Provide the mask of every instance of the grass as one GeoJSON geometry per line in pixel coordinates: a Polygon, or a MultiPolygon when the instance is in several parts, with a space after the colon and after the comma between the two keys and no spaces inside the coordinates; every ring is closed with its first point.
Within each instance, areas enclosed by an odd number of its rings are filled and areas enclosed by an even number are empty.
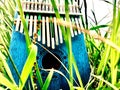
{"type": "MultiPolygon", "coordinates": [[[[89,26],[89,19],[87,13],[87,1],[83,0],[84,5],[80,6],[85,9],[85,13],[81,12],[85,15],[85,18],[81,16],[81,17],[84,29],[79,28],[85,35],[86,44],[92,71],[90,80],[86,86],[87,87],[83,87],[76,63],[73,56],[71,47],[72,44],[69,30],[69,15],[68,4],[68,0],[65,0],[65,11],[66,21],[63,21],[60,17],[59,13],[56,7],[55,0],[51,0],[53,5],[56,16],[58,18],[58,22],[61,26],[60,27],[65,40],[66,45],[68,49],[68,54],[69,62],[68,60],[69,67],[68,71],[70,75],[68,79],[62,72],[53,69],[47,70],[50,72],[49,73],[45,82],[43,84],[42,78],[39,71],[37,63],[35,67],[37,71],[38,82],[42,90],[44,90],[48,88],[54,72],[56,72],[63,76],[67,81],[71,90],[76,89],[74,88],[81,90],[84,89],[91,90],[91,89],[106,90],[106,89],[110,90],[114,89],[115,90],[119,90],[120,88],[120,6],[118,5],[116,0],[113,0],[113,2],[110,2],[106,0],[103,0],[104,3],[108,4],[113,6],[113,15],[112,20],[109,24],[99,25],[97,21],[96,14],[93,9],[93,11],[92,11],[94,18],[90,18],[93,20],[94,25],[89,26]],[[80,86],[76,87],[73,84],[72,68],[73,66],[75,70],[80,84],[80,86]],[[111,33],[107,32],[106,33],[104,37],[101,37],[100,29],[102,28],[106,28],[107,27],[111,33]],[[61,23],[65,22],[65,25],[68,26],[67,28],[67,32],[65,32],[63,24],[61,23]],[[90,33],[90,30],[95,30],[97,34],[90,33]],[[109,33],[110,34],[110,38],[108,38],[109,33]]],[[[36,59],[37,52],[37,48],[30,40],[30,38],[28,34],[27,24],[24,17],[20,2],[20,0],[5,0],[5,2],[2,2],[2,0],[0,0],[0,10],[1,8],[0,15],[0,80],[0,89],[3,89],[8,88],[12,90],[16,90],[17,89],[21,90],[26,88],[25,85],[27,79],[29,75],[31,79],[33,88],[35,89],[33,79],[32,81],[32,76],[33,74],[31,70],[36,59]],[[19,85],[16,84],[14,80],[10,70],[6,62],[6,61],[9,55],[10,58],[10,55],[8,49],[9,49],[10,37],[11,34],[14,16],[14,12],[17,4],[20,11],[21,18],[24,28],[25,35],[27,43],[28,53],[28,57],[22,72],[20,76],[18,72],[18,74],[20,78],[19,85]],[[28,68],[27,68],[29,65],[29,71],[28,68]]],[[[73,26],[72,24],[73,28],[77,28],[74,24],[73,26]]]]}

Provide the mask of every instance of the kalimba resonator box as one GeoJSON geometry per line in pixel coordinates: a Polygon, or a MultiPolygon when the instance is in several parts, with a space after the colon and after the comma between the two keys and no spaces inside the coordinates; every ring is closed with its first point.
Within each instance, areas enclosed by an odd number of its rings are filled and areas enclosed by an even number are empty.
{"type": "MultiPolygon", "coordinates": [[[[56,18],[54,10],[51,3],[51,0],[21,0],[21,2],[24,13],[26,19],[26,23],[28,23],[29,36],[30,36],[32,40],[36,34],[37,37],[35,39],[37,43],[36,44],[38,47],[37,57],[37,61],[39,66],[39,68],[49,69],[53,68],[58,70],[60,71],[67,77],[69,76],[68,72],[65,69],[61,64],[54,56],[55,55],[68,69],[68,54],[67,50],[61,30],[60,26],[57,22],[57,18],[56,18]],[[42,45],[43,47],[39,46],[42,45]],[[53,53],[54,55],[50,54],[53,53]],[[46,48],[47,50],[44,49],[46,48]]],[[[72,39],[72,50],[81,76],[84,86],[88,82],[90,74],[90,66],[88,61],[88,57],[84,41],[84,37],[83,33],[78,30],[73,28],[71,24],[75,24],[77,28],[78,27],[82,27],[82,23],[80,17],[81,14],[79,10],[79,6],[80,0],[71,0],[74,2],[69,1],[69,8],[70,14],[69,12],[70,20],[70,32],[72,39]]],[[[27,58],[27,54],[26,43],[25,39],[23,26],[20,18],[19,11],[17,8],[15,15],[15,19],[13,27],[12,36],[9,50],[11,55],[18,70],[21,73],[23,67],[27,58]]],[[[61,89],[65,90],[69,90],[69,87],[67,82],[64,77],[58,74],[59,73],[54,73],[51,83],[49,87],[49,90],[57,90],[61,89]]],[[[55,0],[58,9],[62,19],[66,22],[65,13],[65,9],[64,0],[55,0]]],[[[11,69],[12,69],[12,73],[17,83],[19,81],[17,76],[10,61],[8,59],[8,63],[11,69]]],[[[40,72],[44,82],[48,74],[48,72],[41,70],[40,72]]],[[[75,72],[73,68],[73,75],[75,80],[78,81],[75,72]]],[[[37,89],[40,89],[39,85],[37,89]]]]}

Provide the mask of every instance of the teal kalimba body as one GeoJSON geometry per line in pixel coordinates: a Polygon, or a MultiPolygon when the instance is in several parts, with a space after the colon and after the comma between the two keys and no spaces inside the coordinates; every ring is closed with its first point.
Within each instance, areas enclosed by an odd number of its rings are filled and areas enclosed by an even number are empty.
{"type": "MultiPolygon", "coordinates": [[[[24,13],[25,13],[25,18],[27,18],[29,34],[30,37],[33,38],[34,34],[37,34],[37,38],[36,41],[37,41],[36,45],[38,46],[37,59],[37,63],[38,61],[39,68],[49,69],[53,68],[58,70],[62,72],[67,78],[69,74],[67,72],[64,68],[54,56],[52,55],[42,47],[38,44],[39,43],[49,50],[51,52],[56,55],[57,58],[59,58],[62,63],[68,68],[68,56],[67,49],[65,45],[64,38],[63,38],[59,24],[57,24],[55,14],[52,6],[50,0],[28,0],[30,1],[21,0],[22,5],[24,13]]],[[[20,74],[26,61],[28,54],[27,56],[26,43],[24,33],[23,26],[20,19],[19,11],[17,11],[17,13],[15,15],[15,23],[13,27],[12,35],[11,40],[10,47],[9,51],[19,72],[20,74]]],[[[82,32],[79,31],[81,30],[74,30],[70,25],[70,29],[72,40],[72,49],[78,68],[84,85],[86,85],[89,79],[90,73],[90,67],[88,59],[88,57],[84,41],[84,36],[82,32]]],[[[71,23],[70,21],[71,24],[73,23],[78,27],[82,27],[81,20],[79,17],[80,13],[78,8],[79,4],[79,0],[73,0],[73,4],[72,5],[71,0],[69,0],[70,19],[71,23]]],[[[51,90],[57,90],[61,89],[65,90],[69,90],[69,87],[67,82],[64,77],[58,74],[59,73],[54,73],[52,80],[48,89],[51,90]]],[[[56,3],[61,16],[64,19],[62,20],[66,20],[65,16],[64,5],[64,0],[56,0],[56,3]]],[[[16,83],[19,81],[16,73],[9,59],[8,62],[8,63],[10,67],[16,83]]],[[[48,74],[48,72],[41,70],[40,72],[42,76],[44,82],[48,74]]],[[[76,75],[73,68],[73,74],[76,81],[78,82],[77,79],[76,75]]],[[[38,84],[38,90],[40,89],[38,84]]]]}

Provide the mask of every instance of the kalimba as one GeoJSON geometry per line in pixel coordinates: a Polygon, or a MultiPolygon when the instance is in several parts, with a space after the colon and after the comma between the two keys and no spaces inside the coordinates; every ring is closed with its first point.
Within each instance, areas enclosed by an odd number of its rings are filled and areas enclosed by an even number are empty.
{"type": "MultiPolygon", "coordinates": [[[[37,34],[36,42],[40,43],[41,44],[45,47],[51,52],[57,56],[64,65],[68,68],[68,58],[67,49],[64,42],[64,38],[63,38],[59,24],[57,22],[53,8],[51,2],[51,0],[21,0],[22,5],[25,16],[26,20],[27,19],[29,34],[30,37],[33,38],[35,33],[36,34],[37,34]]],[[[80,14],[78,7],[79,7],[79,0],[71,0],[74,2],[73,3],[69,0],[70,22],[71,20],[70,25],[71,23],[70,29],[72,40],[72,47],[73,53],[79,70],[84,86],[88,82],[90,74],[90,66],[88,61],[88,57],[84,41],[84,38],[83,33],[76,29],[72,28],[72,24],[74,24],[78,27],[82,27],[80,16],[81,12],[80,14]]],[[[27,54],[25,38],[24,33],[23,26],[20,19],[19,10],[17,10],[17,12],[15,15],[15,20],[13,28],[11,41],[10,46],[10,50],[9,48],[10,53],[19,72],[21,73],[23,67],[27,58],[27,54]]],[[[48,69],[53,68],[61,71],[64,75],[68,77],[68,73],[67,72],[63,67],[57,60],[55,57],[54,57],[47,51],[43,48],[37,44],[38,48],[37,60],[39,67],[39,68],[43,68],[48,69]]],[[[59,90],[57,89],[69,90],[69,87],[65,78],[57,73],[54,73],[51,83],[49,87],[49,90],[59,90]]],[[[56,0],[57,7],[58,9],[62,19],[65,20],[67,19],[65,17],[64,0],[56,0]]],[[[12,71],[12,73],[17,83],[18,83],[18,78],[9,60],[8,59],[8,63],[12,71]]],[[[48,74],[48,72],[43,71],[39,72],[41,73],[43,80],[44,82],[48,74]]],[[[73,74],[76,81],[77,81],[76,75],[75,74],[73,69],[73,74]]]]}

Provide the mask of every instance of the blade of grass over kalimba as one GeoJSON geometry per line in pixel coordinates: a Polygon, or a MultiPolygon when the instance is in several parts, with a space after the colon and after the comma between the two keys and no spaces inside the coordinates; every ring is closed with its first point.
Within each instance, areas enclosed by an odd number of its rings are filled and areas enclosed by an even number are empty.
{"type": "Polygon", "coordinates": [[[20,89],[22,90],[22,89],[24,86],[29,75],[29,74],[31,71],[35,61],[36,61],[37,51],[37,46],[33,44],[31,44],[29,48],[30,48],[30,52],[27,59],[22,71],[21,76],[22,83],[19,83],[20,89]]]}
{"type": "MultiPolygon", "coordinates": [[[[55,12],[55,14],[57,18],[57,19],[61,20],[61,17],[57,8],[57,6],[54,0],[51,0],[52,5],[55,12]]],[[[64,38],[65,40],[66,38],[64,26],[60,25],[61,30],[62,32],[62,34],[64,38]]]]}
{"type": "MultiPolygon", "coordinates": [[[[72,66],[73,64],[77,77],[79,82],[82,88],[83,88],[83,86],[81,78],[77,65],[74,57],[72,51],[72,44],[70,32],[70,27],[67,27],[67,38],[66,42],[68,50],[68,59],[69,63],[68,61],[70,75],[72,76],[73,71],[71,70],[73,70],[72,66]]],[[[69,22],[70,22],[69,13],[69,9],[68,4],[69,6],[68,1],[69,0],[65,0],[65,11],[66,21],[69,22]]],[[[74,79],[70,78],[70,81],[73,82],[73,80],[74,79]]]]}
{"type": "MultiPolygon", "coordinates": [[[[67,27],[66,30],[66,36],[67,40],[66,38],[66,43],[68,50],[68,65],[70,76],[71,77],[69,77],[72,84],[73,84],[73,77],[72,79],[73,75],[72,62],[72,44],[70,32],[70,27],[67,27]]],[[[65,0],[65,13],[66,21],[69,22],[70,22],[69,15],[68,1],[69,0],[65,0]]]]}
{"type": "MultiPolygon", "coordinates": [[[[0,80],[1,78],[0,83],[1,84],[12,90],[14,90],[12,89],[16,90],[18,89],[17,85],[14,84],[10,81],[0,72],[0,80]]],[[[5,89],[0,89],[3,90],[5,89]]]]}
{"type": "Polygon", "coordinates": [[[25,18],[23,10],[21,4],[20,0],[17,0],[16,4],[17,3],[20,14],[20,17],[23,24],[25,35],[26,42],[27,46],[27,50],[29,54],[29,48],[28,48],[31,43],[31,41],[29,35],[28,29],[25,18]]]}
{"type": "Polygon", "coordinates": [[[51,69],[46,79],[42,88],[42,90],[47,90],[49,86],[54,72],[53,69],[51,69]]]}
{"type": "Polygon", "coordinates": [[[38,17],[38,21],[37,25],[38,27],[37,31],[38,35],[38,41],[41,41],[41,21],[40,23],[41,19],[41,15],[39,13],[38,17]]]}
{"type": "Polygon", "coordinates": [[[28,24],[29,14],[26,15],[26,21],[25,18],[24,13],[21,5],[20,0],[17,0],[17,3],[20,15],[22,24],[23,24],[25,36],[26,44],[27,44],[26,47],[27,45],[26,49],[27,47],[28,57],[25,64],[24,65],[22,72],[20,78],[21,76],[21,79],[19,83],[20,90],[21,89],[24,87],[28,77],[31,71],[33,66],[36,59],[37,51],[37,47],[33,44],[31,44],[31,41],[29,35],[28,28],[28,24]]]}
{"type": "Polygon", "coordinates": [[[43,86],[43,82],[42,78],[39,67],[38,68],[38,63],[36,61],[36,74],[38,82],[40,86],[41,89],[43,86]]]}
{"type": "MultiPolygon", "coordinates": [[[[8,74],[8,76],[10,78],[12,83],[17,84],[15,82],[9,67],[4,59],[2,59],[2,57],[0,57],[0,60],[1,60],[4,67],[4,73],[7,73],[8,74]]],[[[8,55],[10,58],[12,62],[14,61],[12,59],[6,45],[6,46],[4,38],[3,39],[1,39],[1,41],[5,49],[6,49],[6,51],[8,53],[8,55]]],[[[15,69],[18,76],[20,76],[18,72],[17,69],[15,69]]],[[[0,34],[0,38],[2,38],[3,35],[0,34]]],[[[2,56],[0,52],[0,56],[2,56]]],[[[15,65],[14,66],[15,66],[15,65]]],[[[15,67],[16,68],[16,67],[15,67]]]]}
{"type": "MultiPolygon", "coordinates": [[[[68,62],[70,77],[70,81],[73,82],[72,73],[72,64],[73,62],[73,66],[74,66],[77,77],[81,86],[82,87],[83,87],[82,80],[81,80],[79,72],[77,67],[75,61],[74,57],[72,53],[72,44],[71,39],[70,35],[71,37],[70,32],[70,28],[67,28],[67,29],[66,33],[65,30],[64,26],[60,25],[60,26],[62,33],[63,36],[68,50],[68,54],[69,62],[68,62]]],[[[52,4],[54,8],[55,13],[57,18],[60,20],[61,18],[56,5],[54,0],[51,0],[52,4]]],[[[69,17],[68,1],[69,0],[65,1],[65,12],[66,20],[69,21],[70,20],[69,17]]],[[[71,85],[70,88],[72,88],[71,85]]]]}

